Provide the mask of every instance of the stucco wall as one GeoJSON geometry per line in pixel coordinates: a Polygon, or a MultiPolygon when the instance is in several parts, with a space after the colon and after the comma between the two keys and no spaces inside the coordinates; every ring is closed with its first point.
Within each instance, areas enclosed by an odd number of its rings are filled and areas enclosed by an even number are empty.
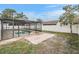
{"type": "MultiPolygon", "coordinates": [[[[60,26],[60,23],[57,23],[57,25],[42,25],[42,30],[52,31],[57,32],[63,32],[70,33],[70,25],[64,25],[60,26]]],[[[72,32],[74,33],[78,33],[79,35],[79,24],[76,24],[72,26],[72,32]]]]}

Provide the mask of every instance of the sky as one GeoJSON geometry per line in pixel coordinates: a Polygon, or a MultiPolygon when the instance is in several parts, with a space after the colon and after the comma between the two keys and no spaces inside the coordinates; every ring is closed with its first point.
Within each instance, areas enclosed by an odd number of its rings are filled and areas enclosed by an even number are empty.
{"type": "Polygon", "coordinates": [[[35,20],[39,18],[40,19],[45,20],[43,21],[54,20],[60,20],[57,18],[60,18],[58,17],[64,13],[64,10],[62,8],[66,5],[64,4],[0,4],[0,12],[5,9],[7,8],[11,8],[16,10],[18,13],[23,12],[29,19],[30,20],[35,20]]]}

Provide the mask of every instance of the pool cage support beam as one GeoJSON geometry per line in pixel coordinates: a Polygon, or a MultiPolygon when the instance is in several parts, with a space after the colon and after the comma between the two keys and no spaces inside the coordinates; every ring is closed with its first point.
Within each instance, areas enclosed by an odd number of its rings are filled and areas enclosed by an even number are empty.
{"type": "Polygon", "coordinates": [[[1,40],[3,40],[3,21],[1,19],[1,40]]]}
{"type": "Polygon", "coordinates": [[[35,31],[37,31],[37,23],[35,23],[35,31]]]}
{"type": "Polygon", "coordinates": [[[30,28],[31,24],[30,22],[29,24],[29,33],[30,35],[30,31],[31,27],[30,28]]]}
{"type": "Polygon", "coordinates": [[[20,33],[19,23],[18,25],[18,38],[20,36],[19,31],[20,33]]]}
{"type": "Polygon", "coordinates": [[[42,22],[40,22],[40,30],[42,33],[42,22]]]}
{"type": "Polygon", "coordinates": [[[13,20],[13,39],[14,37],[14,18],[13,20]]]}

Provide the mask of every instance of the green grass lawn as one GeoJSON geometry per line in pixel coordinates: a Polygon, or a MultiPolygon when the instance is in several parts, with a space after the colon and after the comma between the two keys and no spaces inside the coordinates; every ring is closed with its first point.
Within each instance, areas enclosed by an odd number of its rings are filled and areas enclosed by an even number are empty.
{"type": "Polygon", "coordinates": [[[26,53],[32,53],[32,45],[27,42],[22,41],[19,41],[15,42],[5,45],[0,46],[0,53],[9,54],[7,53],[11,54],[9,53],[14,54],[20,53],[18,54],[23,53],[23,54],[26,53]]]}
{"type": "Polygon", "coordinates": [[[70,53],[79,53],[79,35],[77,34],[73,34],[63,33],[59,33],[61,34],[56,34],[63,37],[67,39],[68,47],[70,53]]]}
{"type": "Polygon", "coordinates": [[[67,47],[69,51],[69,53],[79,53],[79,35],[77,34],[64,33],[62,32],[63,33],[59,32],[53,32],[49,31],[45,31],[43,32],[48,32],[58,35],[56,36],[60,36],[67,40],[68,47],[67,47]]]}
{"type": "MultiPolygon", "coordinates": [[[[10,44],[0,46],[0,54],[27,54],[38,53],[42,52],[40,53],[46,53],[46,52],[50,53],[54,53],[50,51],[54,50],[50,47],[54,47],[53,46],[57,48],[58,49],[59,46],[59,50],[60,49],[64,49],[60,46],[58,45],[60,44],[61,46],[61,42],[58,42],[54,44],[53,41],[49,41],[49,40],[43,42],[37,45],[34,45],[29,42],[22,40],[18,41],[12,43],[8,43],[10,44]],[[56,44],[57,46],[55,46],[56,44]],[[47,47],[47,45],[48,45],[48,46],[47,47]]],[[[67,40],[67,47],[65,47],[69,50],[65,53],[79,53],[79,36],[76,34],[63,33],[55,32],[49,32],[53,34],[54,34],[58,37],[62,37],[67,40]]],[[[59,39],[58,38],[58,40],[59,40],[59,39]]],[[[55,50],[56,50],[56,49],[55,48],[55,50]]]]}

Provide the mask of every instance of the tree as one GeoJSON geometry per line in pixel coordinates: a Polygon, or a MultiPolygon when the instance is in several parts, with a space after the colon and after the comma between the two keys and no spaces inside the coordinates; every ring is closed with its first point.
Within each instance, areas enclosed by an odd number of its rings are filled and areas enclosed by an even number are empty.
{"type": "Polygon", "coordinates": [[[13,14],[17,12],[13,9],[10,9],[8,8],[2,11],[2,13],[1,18],[6,19],[12,19],[13,18],[13,14]]]}
{"type": "MultiPolygon", "coordinates": [[[[77,6],[74,6],[74,8],[77,13],[77,16],[76,19],[77,17],[76,21],[79,25],[79,5],[75,5],[77,6]]],[[[79,28],[79,26],[76,27],[79,28]]],[[[76,30],[79,31],[79,29],[76,30]]]]}
{"type": "Polygon", "coordinates": [[[25,19],[23,18],[28,19],[28,17],[25,17],[27,16],[23,14],[23,12],[21,13],[17,13],[15,17],[15,19],[22,18],[20,19],[25,19]]]}
{"type": "Polygon", "coordinates": [[[79,12],[79,5],[75,5],[77,6],[74,6],[75,11],[79,12]]]}
{"type": "Polygon", "coordinates": [[[62,16],[60,16],[60,19],[59,17],[61,24],[70,24],[70,31],[72,34],[72,26],[74,19],[76,15],[74,12],[74,9],[72,5],[66,5],[68,6],[64,6],[63,9],[64,11],[65,9],[65,13],[62,14],[62,16]]]}
{"type": "Polygon", "coordinates": [[[77,20],[79,24],[79,5],[75,5],[77,6],[74,6],[74,8],[77,13],[78,19],[77,20]]]}

